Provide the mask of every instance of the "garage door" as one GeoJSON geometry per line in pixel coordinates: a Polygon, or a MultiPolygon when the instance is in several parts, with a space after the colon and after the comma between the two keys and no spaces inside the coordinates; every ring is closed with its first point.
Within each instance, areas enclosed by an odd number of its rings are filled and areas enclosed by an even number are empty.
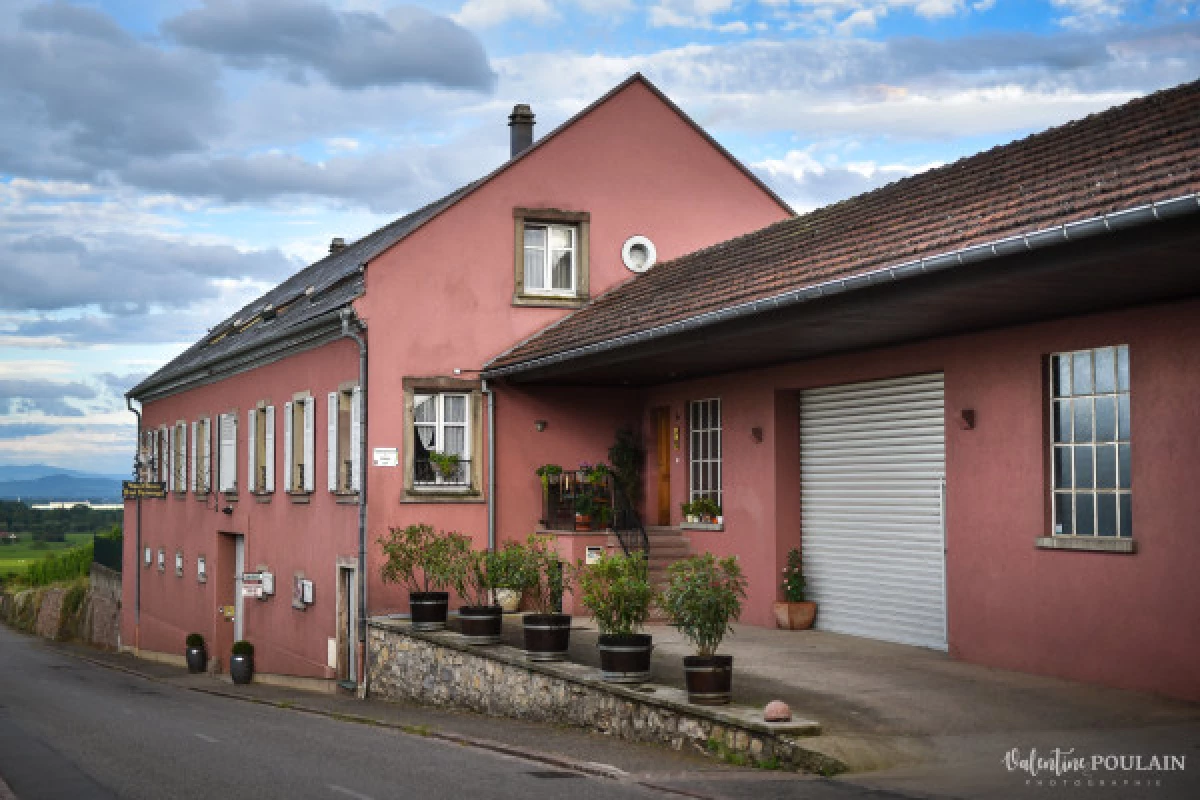
{"type": "Polygon", "coordinates": [[[944,448],[944,382],[942,373],[809,390],[801,397],[802,543],[810,599],[818,603],[817,627],[827,630],[941,649],[946,649],[943,504],[944,448]]]}

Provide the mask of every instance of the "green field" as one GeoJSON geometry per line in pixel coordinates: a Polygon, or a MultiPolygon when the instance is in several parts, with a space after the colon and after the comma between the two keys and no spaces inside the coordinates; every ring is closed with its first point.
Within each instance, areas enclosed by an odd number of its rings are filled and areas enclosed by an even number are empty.
{"type": "Polygon", "coordinates": [[[42,559],[51,554],[57,553],[75,546],[85,544],[91,541],[93,533],[66,533],[66,542],[54,542],[44,543],[40,549],[35,547],[30,533],[21,533],[17,541],[6,545],[0,544],[0,577],[23,572],[31,564],[42,559]]]}

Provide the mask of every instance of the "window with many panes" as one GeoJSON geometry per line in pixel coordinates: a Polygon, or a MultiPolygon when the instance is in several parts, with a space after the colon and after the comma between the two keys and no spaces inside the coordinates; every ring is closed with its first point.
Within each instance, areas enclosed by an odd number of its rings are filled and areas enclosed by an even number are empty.
{"type": "Polygon", "coordinates": [[[1052,532],[1058,536],[1086,536],[1131,537],[1133,532],[1131,505],[1130,376],[1128,347],[1124,345],[1054,354],[1050,359],[1052,463],[1052,532]]]}
{"type": "Polygon", "coordinates": [[[470,483],[470,395],[463,393],[418,394],[413,395],[413,487],[456,486],[468,487],[470,483]]]}
{"type": "Polygon", "coordinates": [[[722,505],[722,443],[721,402],[719,398],[689,402],[689,428],[690,500],[694,501],[702,497],[714,500],[718,505],[722,505]]]}
{"type": "Polygon", "coordinates": [[[576,293],[576,273],[577,229],[570,225],[542,224],[526,224],[524,230],[524,293],[573,297],[576,293]]]}

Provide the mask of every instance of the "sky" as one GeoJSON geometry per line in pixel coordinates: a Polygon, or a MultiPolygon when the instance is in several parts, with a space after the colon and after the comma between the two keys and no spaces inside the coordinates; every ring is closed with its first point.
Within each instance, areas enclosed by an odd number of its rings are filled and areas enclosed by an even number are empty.
{"type": "Polygon", "coordinates": [[[0,464],[42,463],[114,474],[130,471],[136,419],[125,408],[123,393],[255,296],[325,253],[331,236],[354,239],[494,168],[508,157],[507,115],[516,102],[531,103],[542,135],[634,72],[640,70],[801,213],[1153,91],[1200,78],[1200,0],[467,0],[396,2],[386,0],[94,0],[87,2],[5,0],[0,5],[0,464]]]}

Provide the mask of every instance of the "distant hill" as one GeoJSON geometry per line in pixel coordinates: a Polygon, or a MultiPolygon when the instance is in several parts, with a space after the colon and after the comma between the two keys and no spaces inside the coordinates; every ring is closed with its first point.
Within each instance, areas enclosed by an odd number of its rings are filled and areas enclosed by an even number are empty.
{"type": "Polygon", "coordinates": [[[122,477],[35,466],[25,467],[0,467],[0,499],[12,500],[19,498],[27,502],[81,500],[104,501],[120,501],[122,477]],[[15,477],[31,474],[36,477],[15,477]]]}

